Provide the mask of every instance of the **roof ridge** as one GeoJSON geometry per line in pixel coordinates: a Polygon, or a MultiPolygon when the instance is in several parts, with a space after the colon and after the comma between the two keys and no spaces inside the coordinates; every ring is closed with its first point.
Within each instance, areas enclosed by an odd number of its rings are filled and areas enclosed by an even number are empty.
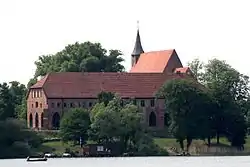
{"type": "Polygon", "coordinates": [[[155,50],[147,52],[144,52],[144,54],[151,53],[163,52],[170,51],[174,52],[176,50],[174,49],[165,49],[163,50],[155,50]]]}

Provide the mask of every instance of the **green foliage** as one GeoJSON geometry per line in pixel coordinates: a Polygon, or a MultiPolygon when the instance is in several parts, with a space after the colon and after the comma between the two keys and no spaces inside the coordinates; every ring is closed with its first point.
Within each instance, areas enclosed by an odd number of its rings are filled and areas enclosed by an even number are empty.
{"type": "Polygon", "coordinates": [[[66,46],[63,50],[59,52],[54,55],[46,55],[40,56],[38,60],[35,63],[36,67],[35,78],[39,76],[43,76],[50,72],[79,72],[83,71],[88,72],[116,72],[123,71],[124,67],[120,63],[124,60],[120,56],[123,54],[117,50],[110,50],[108,55],[106,50],[102,47],[100,43],[93,43],[89,42],[79,43],[77,42],[74,44],[66,46]]]}
{"type": "Polygon", "coordinates": [[[0,84],[0,121],[1,119],[3,120],[10,117],[14,118],[19,118],[26,119],[26,103],[25,96],[27,92],[27,90],[25,86],[16,81],[12,81],[11,83],[10,81],[10,86],[6,83],[0,84]]]}
{"type": "Polygon", "coordinates": [[[107,105],[109,102],[109,101],[113,100],[114,96],[115,97],[114,93],[110,92],[105,92],[103,91],[99,93],[97,97],[98,99],[98,103],[102,103],[103,102],[106,107],[107,105]]]}
{"type": "Polygon", "coordinates": [[[204,66],[204,63],[202,62],[197,58],[192,61],[188,62],[188,65],[192,72],[194,76],[198,81],[202,82],[203,77],[203,73],[204,74],[202,70],[203,70],[204,66]]]}
{"type": "Polygon", "coordinates": [[[244,114],[246,117],[246,101],[249,96],[249,78],[246,76],[240,73],[229,65],[224,61],[221,61],[217,59],[211,59],[205,67],[205,71],[204,80],[205,85],[209,90],[212,94],[217,104],[217,113],[219,113],[215,115],[214,124],[217,126],[215,127],[218,136],[222,135],[226,135],[231,142],[232,140],[232,145],[241,147],[245,143],[244,139],[246,134],[246,130],[245,125],[246,123],[243,117],[244,114]],[[238,129],[238,133],[235,129],[236,127],[240,127],[243,129],[238,129]],[[233,142],[233,137],[236,142],[233,142]],[[241,122],[237,121],[239,118],[241,122]],[[230,126],[234,124],[234,127],[230,126]]]}
{"type": "Polygon", "coordinates": [[[199,73],[201,77],[200,81],[207,89],[210,93],[213,100],[213,104],[211,108],[212,115],[211,120],[213,126],[210,127],[210,131],[215,132],[217,136],[217,143],[219,143],[220,136],[226,136],[233,146],[241,148],[245,141],[248,114],[250,106],[249,99],[249,77],[245,75],[240,73],[224,61],[216,59],[209,60],[207,64],[203,65],[198,65],[202,63],[197,59],[190,63],[191,69],[195,71],[194,73],[199,73]]]}
{"type": "Polygon", "coordinates": [[[100,143],[101,142],[115,142],[115,140],[119,139],[120,133],[122,133],[120,123],[120,117],[121,119],[120,112],[121,109],[120,104],[120,99],[116,98],[114,100],[110,101],[108,105],[105,107],[104,103],[97,104],[91,111],[91,122],[92,120],[91,127],[92,137],[94,140],[98,139],[100,143]]]}
{"type": "Polygon", "coordinates": [[[0,84],[0,120],[4,120],[10,117],[14,117],[15,115],[15,103],[13,103],[13,97],[10,92],[9,87],[7,83],[2,83],[4,84],[0,84]]]}
{"type": "Polygon", "coordinates": [[[26,120],[27,105],[26,98],[27,90],[25,86],[26,85],[20,84],[20,83],[16,81],[12,81],[11,83],[10,81],[10,86],[9,90],[12,96],[13,101],[15,108],[15,116],[20,119],[26,120]]]}
{"type": "Polygon", "coordinates": [[[10,158],[25,157],[31,154],[32,148],[36,148],[40,146],[42,141],[42,140],[35,132],[29,131],[25,128],[25,124],[24,123],[14,119],[7,119],[4,121],[0,121],[0,133],[1,131],[0,140],[0,158],[10,158]],[[10,134],[10,130],[11,128],[11,132],[10,134]]]}
{"type": "Polygon", "coordinates": [[[152,136],[147,132],[146,127],[143,126],[142,121],[142,115],[139,110],[137,106],[130,104],[126,104],[125,106],[121,106],[122,102],[119,97],[115,96],[106,106],[103,102],[101,103],[97,103],[93,108],[90,115],[91,121],[91,139],[96,141],[99,143],[112,143],[119,142],[122,146],[124,152],[133,152],[138,155],[152,155],[156,152],[159,153],[160,149],[153,143],[152,136]]]}
{"type": "Polygon", "coordinates": [[[82,138],[82,140],[85,141],[88,139],[88,132],[90,124],[90,120],[89,113],[87,110],[80,108],[73,108],[75,109],[70,109],[63,117],[60,126],[60,136],[61,136],[63,141],[71,141],[78,142],[80,138],[81,136],[82,138]]]}
{"type": "Polygon", "coordinates": [[[27,87],[28,89],[36,83],[37,83],[37,79],[35,78],[31,78],[33,79],[30,79],[27,85],[27,87]]]}
{"type": "Polygon", "coordinates": [[[189,142],[187,146],[187,150],[193,139],[198,138],[202,138],[207,137],[211,135],[209,131],[204,131],[204,128],[209,127],[210,123],[208,118],[210,117],[210,113],[206,106],[210,105],[210,98],[204,91],[201,86],[198,85],[195,81],[186,79],[177,79],[166,82],[160,90],[158,96],[165,98],[166,103],[166,107],[169,113],[171,121],[170,129],[173,134],[180,143],[183,150],[183,140],[187,139],[190,143],[189,142]]]}

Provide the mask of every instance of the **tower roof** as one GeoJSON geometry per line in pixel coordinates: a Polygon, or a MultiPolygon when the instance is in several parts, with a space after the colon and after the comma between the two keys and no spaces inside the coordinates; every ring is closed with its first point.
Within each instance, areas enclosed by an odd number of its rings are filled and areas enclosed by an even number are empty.
{"type": "Polygon", "coordinates": [[[139,30],[138,28],[137,33],[136,40],[133,52],[132,51],[132,56],[136,56],[142,54],[140,53],[144,53],[144,51],[142,47],[140,37],[139,30]]]}

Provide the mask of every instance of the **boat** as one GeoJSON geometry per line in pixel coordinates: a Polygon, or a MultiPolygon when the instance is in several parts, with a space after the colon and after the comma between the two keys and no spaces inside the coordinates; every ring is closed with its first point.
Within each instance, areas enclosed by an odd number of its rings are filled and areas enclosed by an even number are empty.
{"type": "Polygon", "coordinates": [[[27,157],[27,161],[30,162],[44,161],[47,161],[47,158],[46,157],[40,158],[32,158],[32,159],[29,157],[27,157]]]}

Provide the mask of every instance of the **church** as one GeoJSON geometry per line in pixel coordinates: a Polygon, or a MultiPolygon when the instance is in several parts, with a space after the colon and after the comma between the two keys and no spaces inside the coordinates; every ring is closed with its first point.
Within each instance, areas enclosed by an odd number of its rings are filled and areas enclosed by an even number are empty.
{"type": "Polygon", "coordinates": [[[45,76],[30,88],[27,98],[27,127],[39,130],[49,130],[58,129],[64,112],[71,108],[79,107],[83,108],[90,109],[97,103],[97,95],[103,91],[117,93],[122,99],[125,102],[131,99],[134,99],[134,104],[138,106],[143,113],[143,121],[150,127],[157,129],[163,129],[165,125],[164,116],[165,110],[164,99],[155,98],[157,92],[162,85],[167,81],[172,79],[185,77],[187,75],[192,75],[191,70],[187,67],[183,67],[180,59],[174,49],[158,51],[144,52],[141,42],[140,34],[138,28],[134,49],[131,55],[131,68],[129,72],[115,73],[117,72],[58,72],[50,73],[45,76]]]}

